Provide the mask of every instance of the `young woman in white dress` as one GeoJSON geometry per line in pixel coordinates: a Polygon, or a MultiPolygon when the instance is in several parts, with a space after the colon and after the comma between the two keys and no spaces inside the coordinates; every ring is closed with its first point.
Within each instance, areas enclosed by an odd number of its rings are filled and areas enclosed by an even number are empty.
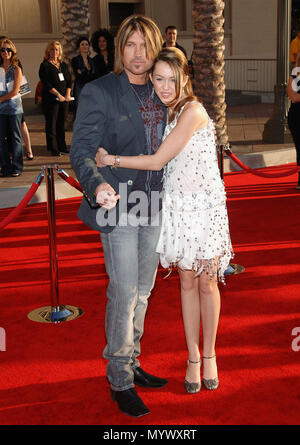
{"type": "MultiPolygon", "coordinates": [[[[188,393],[198,392],[201,387],[200,367],[201,363],[199,340],[201,325],[203,337],[203,362],[202,383],[209,390],[217,389],[219,384],[215,351],[215,346],[220,310],[220,295],[217,281],[224,281],[224,272],[233,256],[228,224],[225,189],[219,173],[215,143],[214,126],[204,108],[193,94],[188,72],[188,65],[183,53],[175,48],[166,48],[161,51],[153,66],[150,76],[156,93],[160,99],[168,108],[168,123],[165,130],[163,142],[155,154],[150,155],[130,156],[112,155],[102,148],[97,151],[96,160],[98,167],[108,166],[144,170],[159,170],[165,166],[164,175],[162,210],[162,229],[157,248],[162,266],[167,268],[177,266],[180,278],[182,311],[188,354],[187,368],[184,385],[188,393]]],[[[119,197],[115,196],[107,199],[99,198],[99,205],[108,205],[119,197]]]]}

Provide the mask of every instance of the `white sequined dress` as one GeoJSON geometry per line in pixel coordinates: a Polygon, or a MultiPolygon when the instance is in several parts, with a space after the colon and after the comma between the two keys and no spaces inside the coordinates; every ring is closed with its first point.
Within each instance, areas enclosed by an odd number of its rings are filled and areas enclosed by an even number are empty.
{"type": "MultiPolygon", "coordinates": [[[[164,193],[162,209],[162,228],[156,251],[160,254],[161,265],[165,268],[177,266],[184,270],[193,270],[197,272],[205,271],[212,276],[217,271],[218,280],[224,281],[224,273],[233,255],[229,229],[226,201],[226,195],[224,185],[219,172],[213,122],[209,119],[207,125],[200,130],[195,132],[183,150],[164,167],[164,193]],[[217,256],[219,260],[217,268],[215,260],[217,256]]],[[[182,108],[173,121],[166,126],[164,137],[165,139],[175,126],[183,109],[182,108]]]]}

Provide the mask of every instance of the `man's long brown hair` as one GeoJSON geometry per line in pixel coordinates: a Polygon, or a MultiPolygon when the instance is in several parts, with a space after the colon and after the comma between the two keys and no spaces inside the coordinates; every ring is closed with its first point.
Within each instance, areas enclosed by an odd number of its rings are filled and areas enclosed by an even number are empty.
{"type": "Polygon", "coordinates": [[[159,29],[152,19],[142,15],[132,15],[123,20],[119,28],[116,38],[114,68],[114,72],[119,75],[124,71],[124,67],[122,59],[124,48],[128,39],[133,32],[139,31],[143,36],[145,40],[147,58],[154,60],[157,56],[162,46],[163,40],[159,29]]]}

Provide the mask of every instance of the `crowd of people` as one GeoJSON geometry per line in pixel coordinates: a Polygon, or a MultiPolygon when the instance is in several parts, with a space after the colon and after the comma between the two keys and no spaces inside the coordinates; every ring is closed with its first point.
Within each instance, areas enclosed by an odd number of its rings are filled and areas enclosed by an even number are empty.
{"type": "MultiPolygon", "coordinates": [[[[59,156],[63,153],[68,153],[65,138],[65,127],[71,101],[75,100],[75,115],[78,104],[80,93],[85,84],[114,70],[114,39],[111,33],[105,29],[100,29],[92,35],[91,43],[87,36],[83,36],[78,39],[76,46],[79,54],[71,60],[71,68],[64,62],[62,46],[59,41],[49,42],[46,46],[43,60],[39,68],[39,74],[40,80],[37,86],[35,100],[41,104],[45,120],[46,149],[52,156],[59,156]],[[91,58],[90,51],[91,44],[96,55],[91,58]]],[[[17,49],[13,42],[4,35],[0,39],[0,173],[1,177],[18,176],[22,175],[24,157],[30,161],[34,159],[28,129],[25,121],[21,96],[19,92],[22,80],[22,66],[17,54],[17,49]],[[23,155],[23,142],[25,147],[25,152],[23,155]]]]}

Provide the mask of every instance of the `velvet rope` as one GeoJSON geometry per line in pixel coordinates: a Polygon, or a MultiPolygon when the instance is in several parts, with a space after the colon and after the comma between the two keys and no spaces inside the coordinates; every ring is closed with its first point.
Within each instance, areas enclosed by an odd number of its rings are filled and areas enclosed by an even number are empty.
{"type": "Polygon", "coordinates": [[[1,231],[14,219],[19,216],[24,209],[32,198],[37,190],[43,178],[43,177],[38,176],[39,180],[37,180],[33,183],[28,191],[20,203],[1,221],[0,226],[0,231],[1,231]]]}
{"type": "Polygon", "coordinates": [[[57,167],[57,172],[62,179],[63,179],[72,186],[82,193],[83,193],[81,186],[77,180],[72,177],[68,175],[69,174],[62,169],[58,168],[57,167]]]}
{"type": "Polygon", "coordinates": [[[78,191],[83,192],[83,191],[78,181],[72,177],[70,176],[64,180],[66,180],[66,182],[67,182],[72,186],[78,190],[78,191]]]}
{"type": "Polygon", "coordinates": [[[263,177],[268,178],[276,178],[288,176],[292,175],[300,171],[300,166],[297,166],[284,173],[273,173],[275,174],[269,173],[259,172],[259,171],[252,169],[246,165],[233,154],[230,149],[226,148],[225,153],[238,165],[244,170],[254,175],[263,177]]]}

